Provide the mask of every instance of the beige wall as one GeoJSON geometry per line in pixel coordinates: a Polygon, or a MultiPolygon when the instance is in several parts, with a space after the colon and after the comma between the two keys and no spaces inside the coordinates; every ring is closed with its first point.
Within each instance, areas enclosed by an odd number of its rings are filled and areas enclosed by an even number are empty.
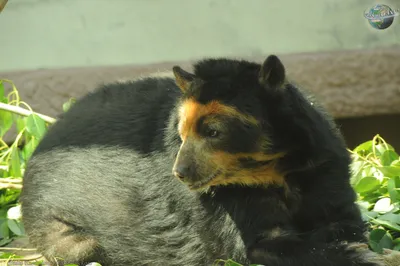
{"type": "MultiPolygon", "coordinates": [[[[363,16],[364,11],[378,2],[373,0],[133,0],[10,0],[0,16],[0,72],[4,71],[24,69],[131,64],[145,64],[155,62],[195,59],[205,56],[257,56],[273,53],[281,54],[316,51],[368,48],[400,44],[400,16],[391,27],[384,31],[374,30],[363,16]]],[[[395,8],[400,8],[400,0],[383,0],[378,3],[386,3],[395,8]]]]}

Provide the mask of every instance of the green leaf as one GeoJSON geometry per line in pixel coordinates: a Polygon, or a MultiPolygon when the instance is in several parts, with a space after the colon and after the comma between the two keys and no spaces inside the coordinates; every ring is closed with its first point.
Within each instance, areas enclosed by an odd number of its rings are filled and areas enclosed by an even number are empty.
{"type": "Polygon", "coordinates": [[[392,166],[383,166],[378,168],[385,176],[390,177],[400,176],[400,167],[392,166]]]}
{"type": "Polygon", "coordinates": [[[13,118],[15,119],[14,120],[16,124],[16,128],[18,132],[20,132],[25,128],[26,124],[26,117],[17,116],[13,118]]]}
{"type": "Polygon", "coordinates": [[[384,151],[380,158],[383,166],[390,166],[392,162],[399,159],[399,156],[395,151],[391,150],[388,150],[384,151]]]}
{"type": "Polygon", "coordinates": [[[375,205],[375,202],[381,198],[381,195],[377,193],[375,192],[377,191],[373,191],[363,194],[363,201],[366,201],[373,205],[374,203],[375,205]]]}
{"type": "Polygon", "coordinates": [[[2,81],[0,81],[0,102],[5,103],[7,103],[7,98],[5,96],[5,92],[4,85],[2,81]]]}
{"type": "Polygon", "coordinates": [[[379,216],[379,213],[378,212],[370,211],[366,211],[368,212],[364,212],[364,215],[368,216],[370,218],[375,218],[379,216]]]}
{"type": "Polygon", "coordinates": [[[10,231],[7,223],[7,219],[4,219],[2,223],[0,225],[0,238],[4,238],[6,239],[10,237],[10,231]]]}
{"type": "Polygon", "coordinates": [[[382,229],[373,229],[370,234],[369,243],[373,251],[382,254],[384,248],[389,249],[393,248],[393,241],[392,236],[382,229]]]}
{"type": "Polygon", "coordinates": [[[363,220],[368,222],[369,221],[375,218],[379,215],[379,213],[371,211],[370,212],[368,211],[363,211],[361,212],[362,218],[363,220]]]}
{"type": "Polygon", "coordinates": [[[28,132],[33,136],[40,140],[42,137],[46,132],[46,124],[44,120],[37,115],[36,114],[32,114],[27,117],[26,126],[28,132]]]}
{"type": "Polygon", "coordinates": [[[0,137],[3,137],[6,132],[12,127],[13,121],[12,117],[12,113],[9,112],[4,110],[0,110],[0,137]]]}
{"type": "Polygon", "coordinates": [[[4,238],[0,240],[0,247],[4,246],[8,244],[13,241],[13,238],[4,238]]]}
{"type": "Polygon", "coordinates": [[[373,142],[372,140],[368,141],[367,141],[357,146],[353,151],[357,153],[361,152],[365,152],[367,153],[372,152],[372,148],[373,142]]]}
{"type": "Polygon", "coordinates": [[[383,195],[388,193],[388,191],[386,187],[383,186],[381,187],[376,191],[380,194],[383,195]]]}
{"type": "Polygon", "coordinates": [[[70,108],[76,101],[76,99],[75,98],[71,98],[66,102],[64,103],[62,107],[64,112],[67,112],[70,108]]]}
{"type": "Polygon", "coordinates": [[[387,214],[384,214],[380,216],[379,215],[379,220],[383,220],[388,221],[392,223],[395,223],[400,224],[400,214],[389,213],[385,213],[387,214]]]}
{"type": "Polygon", "coordinates": [[[400,225],[394,223],[389,221],[382,220],[378,218],[371,221],[373,223],[377,225],[379,225],[388,229],[398,232],[400,232],[400,225]]]}
{"type": "Polygon", "coordinates": [[[32,136],[30,140],[26,144],[23,149],[23,157],[25,161],[28,161],[30,158],[32,154],[36,148],[39,142],[36,138],[32,136]]]}
{"type": "MultiPolygon", "coordinates": [[[[7,191],[3,190],[3,194],[0,194],[0,208],[9,207],[10,204],[15,204],[18,199],[21,192],[21,190],[9,190],[7,191]]],[[[5,210],[5,215],[7,215],[7,210],[5,210]]]]}
{"type": "Polygon", "coordinates": [[[22,223],[16,220],[8,219],[8,221],[7,221],[9,229],[16,235],[21,236],[25,234],[25,231],[22,225],[22,223]]]}
{"type": "Polygon", "coordinates": [[[356,161],[356,160],[352,162],[351,167],[352,174],[351,179],[351,185],[353,186],[359,182],[359,181],[362,177],[362,173],[364,168],[366,164],[366,162],[359,160],[361,161],[356,161]]]}
{"type": "Polygon", "coordinates": [[[16,127],[18,133],[19,133],[24,130],[23,136],[26,142],[27,139],[30,139],[31,135],[30,134],[26,129],[25,131],[26,125],[26,117],[21,117],[23,116],[16,115],[15,117],[14,115],[14,120],[16,127]]]}
{"type": "Polygon", "coordinates": [[[12,176],[16,177],[20,177],[22,176],[21,167],[21,163],[20,159],[19,152],[18,148],[15,145],[12,149],[11,154],[11,165],[10,172],[12,176]]]}
{"type": "Polygon", "coordinates": [[[0,209],[0,220],[4,220],[6,219],[8,214],[8,210],[4,208],[0,209]]]}
{"type": "Polygon", "coordinates": [[[396,189],[396,180],[394,179],[399,177],[395,177],[395,178],[389,179],[387,183],[388,190],[390,198],[392,202],[396,202],[398,201],[398,197],[399,195],[397,190],[396,189]]]}
{"type": "Polygon", "coordinates": [[[368,176],[361,179],[360,180],[355,186],[355,188],[356,192],[361,193],[367,192],[369,191],[376,190],[380,185],[380,181],[376,178],[372,176],[368,176]]]}
{"type": "Polygon", "coordinates": [[[389,150],[393,150],[393,148],[391,146],[387,145],[387,146],[383,144],[379,144],[375,145],[375,147],[376,155],[381,156],[382,156],[384,152],[389,150]]]}
{"type": "Polygon", "coordinates": [[[400,244],[398,244],[394,246],[393,249],[393,250],[398,251],[400,251],[400,244]]]}
{"type": "MultiPolygon", "coordinates": [[[[10,204],[15,204],[18,199],[21,192],[21,190],[3,190],[3,192],[4,193],[0,194],[0,208],[9,207],[10,204]]],[[[8,209],[4,211],[7,218],[7,213],[8,209]]]]}

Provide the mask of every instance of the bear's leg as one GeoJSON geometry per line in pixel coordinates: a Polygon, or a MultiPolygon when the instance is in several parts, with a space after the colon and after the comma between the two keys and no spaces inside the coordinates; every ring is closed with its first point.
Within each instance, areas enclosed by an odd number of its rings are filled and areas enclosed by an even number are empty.
{"type": "Polygon", "coordinates": [[[81,229],[56,218],[45,219],[41,218],[26,225],[29,225],[29,237],[30,241],[46,259],[53,265],[62,265],[70,263],[85,265],[88,263],[93,262],[105,263],[102,250],[99,247],[95,238],[84,233],[81,229]]]}

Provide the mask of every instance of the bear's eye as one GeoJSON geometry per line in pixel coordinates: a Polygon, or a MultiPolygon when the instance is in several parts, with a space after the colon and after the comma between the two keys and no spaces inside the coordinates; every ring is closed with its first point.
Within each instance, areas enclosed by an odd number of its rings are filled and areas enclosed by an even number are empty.
{"type": "Polygon", "coordinates": [[[207,132],[207,136],[211,138],[215,138],[218,137],[220,133],[219,132],[219,131],[213,129],[209,129],[207,132]]]}

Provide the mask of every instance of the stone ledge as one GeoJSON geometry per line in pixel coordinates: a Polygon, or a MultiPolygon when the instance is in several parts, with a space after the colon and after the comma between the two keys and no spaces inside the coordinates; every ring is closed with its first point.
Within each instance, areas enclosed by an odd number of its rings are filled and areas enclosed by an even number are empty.
{"type": "Polygon", "coordinates": [[[400,47],[393,48],[366,50],[347,51],[324,53],[305,54],[297,55],[290,55],[283,57],[284,63],[286,63],[290,77],[300,85],[314,93],[331,113],[337,118],[345,118],[375,115],[400,114],[400,47]]]}
{"type": "MultiPolygon", "coordinates": [[[[394,114],[400,113],[400,47],[379,49],[281,55],[281,57],[286,66],[289,77],[303,87],[314,93],[317,97],[336,118],[367,116],[371,115],[394,114]]],[[[43,69],[27,71],[19,71],[0,73],[0,77],[12,80],[17,87],[23,100],[29,104],[38,112],[54,117],[61,112],[62,104],[71,97],[79,97],[94,89],[98,85],[105,82],[134,78],[159,71],[169,71],[174,63],[191,70],[190,62],[169,62],[149,65],[108,66],[100,67],[53,69],[43,69]]],[[[262,62],[265,58],[246,58],[262,62]]]]}

